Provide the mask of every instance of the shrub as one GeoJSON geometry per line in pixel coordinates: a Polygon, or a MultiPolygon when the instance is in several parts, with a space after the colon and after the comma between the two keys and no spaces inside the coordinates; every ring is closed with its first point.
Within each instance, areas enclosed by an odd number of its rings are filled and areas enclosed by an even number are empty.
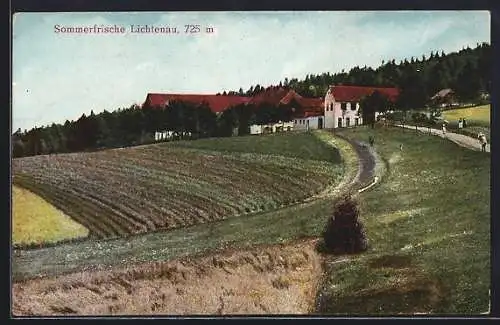
{"type": "Polygon", "coordinates": [[[358,201],[349,194],[348,193],[335,205],[333,217],[329,218],[323,234],[324,244],[326,251],[336,254],[350,254],[362,252],[367,249],[367,240],[363,225],[358,218],[359,216],[358,201]]]}

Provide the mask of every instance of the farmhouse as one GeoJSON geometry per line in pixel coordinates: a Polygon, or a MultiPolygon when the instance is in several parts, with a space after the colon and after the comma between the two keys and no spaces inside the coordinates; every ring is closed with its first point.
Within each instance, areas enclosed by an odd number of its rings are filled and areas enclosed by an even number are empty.
{"type": "Polygon", "coordinates": [[[398,88],[365,87],[361,86],[354,86],[334,85],[329,87],[324,100],[324,110],[325,128],[333,128],[357,126],[363,124],[363,122],[360,110],[360,101],[366,96],[368,96],[377,91],[387,96],[390,100],[394,102],[399,94],[398,88]]]}
{"type": "Polygon", "coordinates": [[[431,98],[432,103],[441,107],[455,106],[458,105],[458,101],[453,90],[449,88],[445,89],[443,89],[438,92],[433,96],[431,98]]]}
{"type": "MultiPolygon", "coordinates": [[[[203,103],[208,104],[210,108],[214,113],[219,114],[231,107],[242,104],[251,105],[261,105],[265,104],[274,106],[287,105],[291,105],[293,109],[296,113],[292,122],[282,122],[266,125],[250,125],[250,134],[272,133],[282,131],[290,131],[294,129],[316,129],[324,127],[323,106],[323,98],[305,98],[301,96],[294,91],[284,87],[268,87],[268,88],[252,97],[242,96],[220,95],[204,94],[206,95],[194,94],[171,94],[149,93],[143,105],[153,106],[152,107],[168,105],[172,101],[177,100],[199,105],[203,103]]],[[[163,140],[171,137],[170,131],[160,131],[155,136],[155,140],[163,140]]]]}
{"type": "MultiPolygon", "coordinates": [[[[164,106],[175,100],[187,102],[194,104],[207,104],[214,113],[219,114],[233,106],[242,105],[266,105],[277,106],[286,105],[292,108],[294,121],[273,123],[266,125],[259,125],[255,124],[250,126],[250,134],[273,133],[283,131],[319,129],[357,126],[363,124],[360,112],[360,101],[365,97],[377,91],[387,96],[391,101],[395,101],[399,93],[397,88],[390,88],[355,86],[334,85],[329,87],[325,98],[305,98],[287,87],[269,87],[252,97],[244,96],[201,94],[171,94],[149,93],[143,105],[154,106],[164,106]]],[[[160,131],[155,136],[156,141],[172,137],[171,131],[160,131]]]]}

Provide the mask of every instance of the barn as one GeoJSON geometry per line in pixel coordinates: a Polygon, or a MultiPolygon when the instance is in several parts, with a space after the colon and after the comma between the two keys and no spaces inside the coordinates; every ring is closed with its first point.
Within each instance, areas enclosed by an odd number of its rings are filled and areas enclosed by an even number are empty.
{"type": "MultiPolygon", "coordinates": [[[[214,113],[219,114],[231,107],[239,105],[260,105],[265,104],[275,106],[286,105],[291,106],[294,112],[293,121],[285,123],[281,122],[267,125],[250,125],[250,134],[258,134],[292,130],[329,129],[362,125],[363,121],[360,110],[360,103],[363,98],[377,91],[385,95],[393,102],[397,99],[399,92],[397,88],[356,86],[331,85],[324,98],[306,98],[300,95],[293,90],[286,87],[279,87],[271,86],[251,97],[247,96],[199,94],[174,94],[148,93],[143,105],[154,106],[164,106],[175,100],[187,102],[199,105],[206,102],[214,113]]],[[[155,139],[165,139],[171,136],[166,130],[156,134],[155,139]]]]}

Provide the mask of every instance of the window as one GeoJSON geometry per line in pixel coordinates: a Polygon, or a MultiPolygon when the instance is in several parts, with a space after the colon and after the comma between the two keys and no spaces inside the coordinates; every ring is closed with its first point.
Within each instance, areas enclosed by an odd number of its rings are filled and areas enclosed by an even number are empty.
{"type": "Polygon", "coordinates": [[[340,116],[338,119],[338,127],[342,127],[342,119],[340,116]]]}
{"type": "Polygon", "coordinates": [[[347,108],[347,104],[348,103],[345,102],[341,103],[341,108],[342,110],[346,110],[347,108]]]}
{"type": "Polygon", "coordinates": [[[356,110],[357,103],[356,102],[352,102],[351,105],[351,110],[354,111],[356,110]]]}

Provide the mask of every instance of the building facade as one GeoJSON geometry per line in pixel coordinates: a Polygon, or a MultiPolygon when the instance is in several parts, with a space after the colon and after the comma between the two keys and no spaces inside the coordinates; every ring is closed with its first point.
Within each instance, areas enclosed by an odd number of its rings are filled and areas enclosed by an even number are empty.
{"type": "MultiPolygon", "coordinates": [[[[216,95],[164,94],[149,93],[143,105],[158,106],[164,106],[173,100],[180,100],[196,104],[207,103],[214,113],[219,114],[232,106],[241,105],[261,105],[265,104],[274,106],[287,105],[292,105],[294,112],[293,121],[285,126],[280,124],[260,125],[250,125],[250,134],[258,134],[292,130],[329,129],[347,127],[355,127],[364,123],[359,105],[363,98],[372,94],[377,91],[388,97],[390,101],[395,101],[399,93],[398,88],[391,88],[356,86],[332,85],[328,90],[324,98],[304,98],[291,89],[280,87],[270,87],[252,97],[216,95]]],[[[165,134],[164,131],[154,137],[159,140],[171,137],[169,133],[165,134]]]]}
{"type": "Polygon", "coordinates": [[[315,115],[309,116],[305,115],[307,116],[299,117],[295,118],[293,122],[294,124],[294,130],[304,130],[319,129],[323,129],[324,127],[324,116],[322,115],[315,115]]]}
{"type": "Polygon", "coordinates": [[[324,112],[325,128],[329,129],[343,127],[350,127],[362,125],[363,121],[360,109],[360,103],[363,98],[377,91],[387,96],[393,102],[396,100],[399,93],[397,88],[366,87],[358,86],[348,86],[338,85],[336,86],[330,86],[325,96],[324,103],[324,112]]]}

